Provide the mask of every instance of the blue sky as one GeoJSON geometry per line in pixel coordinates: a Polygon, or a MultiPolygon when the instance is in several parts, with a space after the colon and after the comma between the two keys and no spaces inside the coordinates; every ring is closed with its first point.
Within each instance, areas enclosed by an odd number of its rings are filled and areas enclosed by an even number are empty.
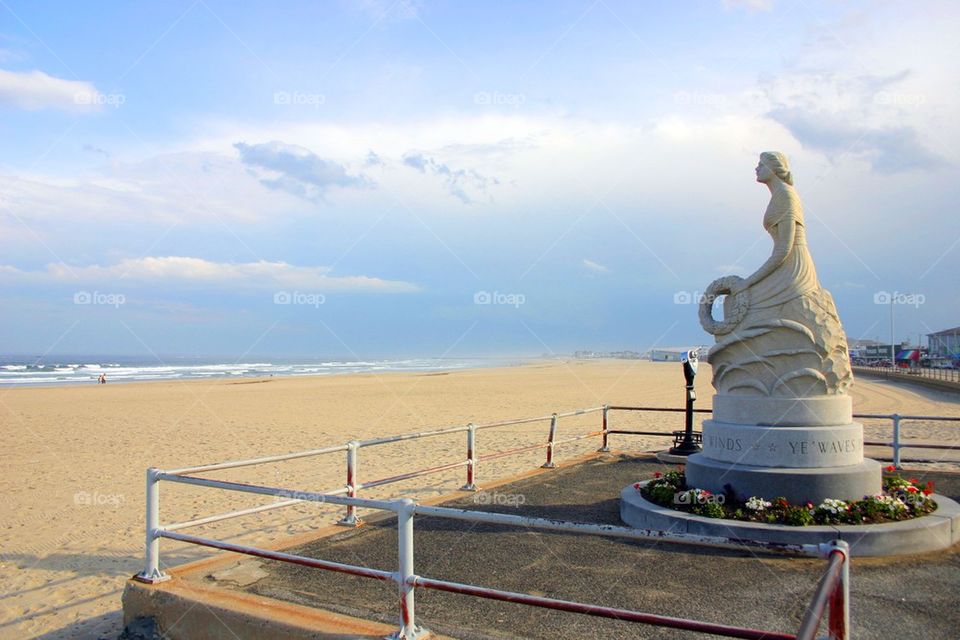
{"type": "Polygon", "coordinates": [[[750,273],[768,257],[771,243],[760,225],[768,193],[752,180],[758,152],[774,149],[788,153],[806,209],[808,236],[821,280],[833,293],[850,338],[889,338],[891,293],[899,340],[960,324],[960,218],[957,213],[959,11],[950,3],[926,3],[922,12],[898,3],[753,1],[484,3],[399,1],[234,3],[206,0],[160,3],[31,3],[3,0],[0,4],[0,256],[0,353],[45,353],[396,356],[563,353],[579,348],[647,350],[653,346],[709,343],[690,300],[717,276],[750,273]]]}

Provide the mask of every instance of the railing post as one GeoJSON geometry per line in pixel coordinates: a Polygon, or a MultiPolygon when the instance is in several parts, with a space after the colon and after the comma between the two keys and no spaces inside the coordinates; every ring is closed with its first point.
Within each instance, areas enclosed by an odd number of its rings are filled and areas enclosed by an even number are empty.
{"type": "Polygon", "coordinates": [[[850,637],[849,594],[849,569],[850,563],[849,544],[843,540],[833,541],[831,553],[841,553],[844,559],[841,568],[841,578],[830,597],[829,608],[828,631],[830,640],[846,640],[850,637]]]}
{"type": "Polygon", "coordinates": [[[602,411],[602,443],[601,448],[598,449],[599,452],[609,452],[609,426],[608,419],[609,405],[604,405],[602,411]]]}
{"type": "MultiPolygon", "coordinates": [[[[357,497],[357,488],[359,484],[357,480],[357,454],[359,447],[359,442],[355,441],[348,442],[347,457],[347,477],[346,482],[348,491],[347,496],[353,498],[357,497]]],[[[337,522],[337,525],[355,527],[363,523],[356,515],[356,507],[352,505],[347,506],[345,517],[337,522]]]]}
{"type": "Polygon", "coordinates": [[[891,417],[893,421],[893,464],[897,469],[901,469],[901,418],[899,414],[893,414],[891,417]]]}
{"type": "Polygon", "coordinates": [[[476,428],[474,423],[468,424],[467,439],[467,469],[466,484],[460,488],[464,491],[478,491],[477,487],[475,483],[475,478],[477,462],[476,449],[476,428]]]}
{"type": "Polygon", "coordinates": [[[168,575],[164,574],[159,567],[159,545],[160,539],[157,533],[160,526],[159,521],[159,481],[158,476],[161,470],[151,467],[146,470],[146,506],[145,529],[145,562],[143,571],[135,576],[140,582],[155,583],[169,579],[168,575]]]}
{"type": "Polygon", "coordinates": [[[556,466],[554,462],[554,452],[556,436],[558,417],[556,413],[553,413],[551,420],[546,461],[542,466],[544,468],[553,468],[556,466]]]}
{"type": "Polygon", "coordinates": [[[398,521],[398,552],[399,564],[397,578],[401,616],[401,629],[393,637],[399,640],[413,640],[424,637],[429,633],[415,625],[415,599],[414,546],[414,508],[415,504],[412,499],[406,498],[400,501],[402,505],[397,511],[398,521]]]}

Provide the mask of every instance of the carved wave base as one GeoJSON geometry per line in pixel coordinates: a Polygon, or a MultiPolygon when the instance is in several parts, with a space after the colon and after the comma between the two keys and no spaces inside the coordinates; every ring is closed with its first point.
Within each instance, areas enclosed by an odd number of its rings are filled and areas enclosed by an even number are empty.
{"type": "Polygon", "coordinates": [[[816,504],[827,498],[858,500],[882,490],[881,464],[863,457],[863,426],[852,421],[852,406],[849,396],[842,395],[790,398],[718,395],[714,399],[713,419],[703,423],[703,452],[689,457],[685,466],[688,485],[723,493],[728,484],[741,497],[759,496],[769,500],[782,496],[793,502],[812,502],[816,504]]]}

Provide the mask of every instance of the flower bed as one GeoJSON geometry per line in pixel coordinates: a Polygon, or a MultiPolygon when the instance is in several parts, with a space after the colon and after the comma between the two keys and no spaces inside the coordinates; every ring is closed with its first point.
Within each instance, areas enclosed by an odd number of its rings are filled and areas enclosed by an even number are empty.
{"type": "MultiPolygon", "coordinates": [[[[898,474],[884,476],[882,492],[856,501],[827,499],[818,504],[791,504],[783,497],[768,500],[755,496],[744,498],[735,494],[728,484],[725,493],[717,494],[687,485],[683,467],[665,474],[656,473],[651,481],[634,485],[644,498],[658,505],[706,517],[795,526],[853,524],[873,524],[906,520],[929,514],[936,510],[938,504],[930,497],[933,492],[933,482],[922,484],[915,478],[905,479],[898,474]]],[[[889,466],[885,471],[894,472],[896,468],[889,466]]]]}

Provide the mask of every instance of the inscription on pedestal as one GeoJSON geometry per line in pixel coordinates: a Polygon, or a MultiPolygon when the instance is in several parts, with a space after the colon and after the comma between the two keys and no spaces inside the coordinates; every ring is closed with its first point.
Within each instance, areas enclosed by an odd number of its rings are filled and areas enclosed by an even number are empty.
{"type": "Polygon", "coordinates": [[[840,426],[818,427],[773,427],[734,425],[707,420],[703,427],[703,440],[704,456],[717,460],[757,466],[803,468],[857,465],[863,458],[862,426],[856,423],[840,426]]]}

